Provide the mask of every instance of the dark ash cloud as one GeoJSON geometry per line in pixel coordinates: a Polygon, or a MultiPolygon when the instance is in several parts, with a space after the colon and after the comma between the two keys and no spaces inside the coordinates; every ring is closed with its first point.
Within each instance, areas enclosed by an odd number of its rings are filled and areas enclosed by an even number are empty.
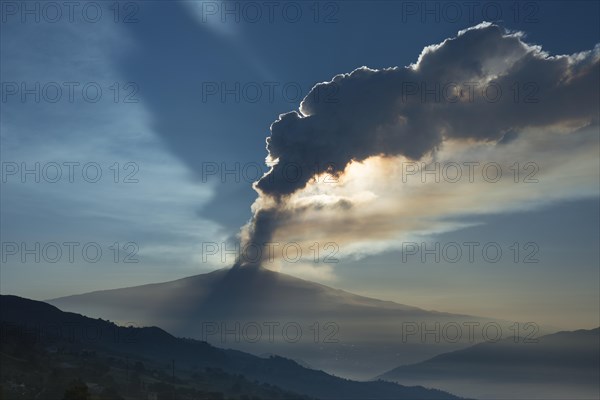
{"type": "Polygon", "coordinates": [[[253,186],[259,193],[255,215],[247,227],[249,243],[261,244],[271,239],[277,227],[294,213],[286,204],[289,196],[305,188],[314,176],[324,173],[340,176],[351,161],[362,161],[373,156],[403,156],[415,161],[434,152],[448,139],[506,143],[527,129],[540,129],[559,126],[570,127],[598,121],[600,45],[590,51],[568,56],[550,56],[538,46],[526,44],[522,32],[510,32],[494,24],[482,23],[436,45],[426,47],[414,65],[377,70],[362,67],[350,73],[337,75],[331,81],[316,85],[301,103],[299,110],[283,114],[271,125],[271,135],[267,140],[269,159],[276,162],[268,173],[253,186]],[[325,102],[321,93],[336,93],[325,102]]]}
{"type": "Polygon", "coordinates": [[[461,32],[458,36],[424,50],[416,64],[409,67],[374,70],[363,67],[350,73],[335,76],[332,81],[316,85],[301,104],[300,110],[281,115],[271,126],[271,135],[267,140],[267,149],[271,158],[279,160],[270,173],[261,179],[256,186],[264,194],[278,199],[305,187],[314,175],[326,172],[341,174],[350,161],[361,161],[372,156],[393,156],[402,155],[415,160],[436,149],[446,139],[454,138],[484,141],[498,141],[511,131],[517,132],[526,127],[541,127],[593,118],[597,114],[598,94],[598,47],[586,54],[550,57],[537,46],[531,46],[522,41],[522,34],[508,32],[495,24],[483,24],[461,32]],[[331,101],[324,101],[321,93],[337,93],[331,101]],[[461,89],[463,93],[452,93],[455,88],[461,89]]]}

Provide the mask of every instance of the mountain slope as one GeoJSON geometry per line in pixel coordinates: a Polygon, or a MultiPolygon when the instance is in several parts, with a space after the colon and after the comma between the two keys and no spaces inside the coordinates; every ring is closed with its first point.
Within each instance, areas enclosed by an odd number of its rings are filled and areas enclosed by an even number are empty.
{"type": "Polygon", "coordinates": [[[462,395],[483,398],[540,398],[549,399],[580,398],[599,398],[600,372],[600,328],[590,330],[581,330],[557,333],[540,337],[537,341],[528,341],[521,338],[503,340],[496,343],[483,343],[461,350],[439,355],[421,363],[398,367],[378,377],[379,378],[406,384],[424,384],[451,390],[462,395]]]}
{"type": "Polygon", "coordinates": [[[483,318],[429,311],[392,302],[368,298],[261,268],[234,268],[220,270],[170,282],[95,292],[49,300],[48,302],[62,309],[117,321],[134,323],[138,326],[157,325],[176,335],[204,340],[221,347],[229,347],[257,354],[272,353],[303,361],[314,367],[354,379],[368,379],[378,371],[383,372],[399,364],[421,361],[443,352],[462,348],[477,342],[477,338],[470,340],[466,335],[457,342],[436,339],[430,335],[423,340],[419,334],[403,337],[407,325],[420,328],[424,322],[430,330],[437,324],[473,322],[483,324],[492,320],[483,318]]]}
{"type": "Polygon", "coordinates": [[[23,334],[33,336],[36,341],[43,341],[44,345],[74,343],[87,352],[104,352],[114,356],[138,358],[169,366],[174,361],[180,374],[192,371],[202,371],[207,368],[213,369],[217,368],[233,376],[242,374],[249,382],[255,381],[275,385],[289,391],[325,399],[453,399],[457,397],[440,391],[414,387],[404,387],[390,382],[355,382],[332,376],[320,371],[307,369],[292,361],[279,357],[261,358],[234,350],[221,350],[206,343],[188,339],[179,339],[156,327],[143,328],[119,327],[107,321],[85,317],[77,314],[64,312],[48,304],[12,296],[0,296],[0,319],[3,337],[17,337],[23,334]]]}
{"type": "Polygon", "coordinates": [[[80,303],[82,307],[96,308],[105,312],[124,312],[119,307],[133,308],[137,306],[137,311],[145,316],[158,315],[161,307],[167,303],[177,303],[179,309],[173,310],[178,316],[191,311],[201,311],[207,315],[221,317],[260,316],[266,312],[272,315],[305,314],[312,316],[333,311],[339,312],[342,304],[347,312],[360,308],[383,312],[394,310],[417,314],[432,313],[418,308],[356,295],[348,292],[261,268],[234,268],[219,270],[174,281],[119,289],[99,291],[49,300],[49,303],[59,305],[80,303]]]}

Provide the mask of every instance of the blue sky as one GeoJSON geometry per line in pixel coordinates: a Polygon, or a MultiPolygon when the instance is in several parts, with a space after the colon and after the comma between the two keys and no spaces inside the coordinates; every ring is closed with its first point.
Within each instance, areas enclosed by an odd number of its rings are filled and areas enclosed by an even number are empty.
{"type": "MultiPolygon", "coordinates": [[[[2,107],[0,124],[2,169],[25,166],[51,172],[55,162],[62,166],[63,177],[56,183],[30,175],[7,175],[0,194],[3,253],[0,288],[2,292],[43,299],[94,290],[163,281],[205,272],[231,264],[203,260],[202,243],[231,241],[251,216],[250,206],[257,197],[246,175],[207,176],[207,168],[240,168],[252,176],[254,166],[265,167],[265,139],[278,115],[298,108],[300,101],[315,84],[363,66],[376,69],[414,64],[425,46],[435,44],[485,20],[526,33],[526,42],[539,45],[551,55],[572,54],[592,49],[600,40],[598,2],[522,2],[515,10],[513,2],[486,2],[472,12],[461,7],[462,19],[442,12],[443,2],[430,2],[432,13],[420,14],[421,2],[278,2],[270,21],[268,10],[258,2],[262,18],[253,23],[251,11],[239,2],[122,2],[117,17],[107,1],[94,3],[103,11],[97,22],[90,22],[76,9],[73,22],[65,16],[51,23],[40,7],[40,22],[20,9],[2,9],[1,54],[2,107]],[[33,247],[65,242],[92,243],[104,252],[99,262],[88,262],[77,249],[72,263],[65,254],[55,263],[7,254],[6,242],[33,247]],[[48,89],[37,103],[33,94],[23,96],[21,84],[35,88],[36,82],[48,89]],[[103,176],[95,183],[79,169],[88,163],[103,176]],[[78,163],[72,183],[65,178],[67,163],[78,163]],[[59,100],[51,103],[53,82],[63,89],[59,100]],[[65,82],[76,82],[73,102],[68,97],[65,82]],[[103,91],[97,102],[89,101],[98,86],[103,91]],[[222,90],[235,88],[239,82],[238,96],[222,90]],[[226,6],[235,13],[220,16],[226,6]],[[128,253],[136,263],[122,262],[128,253]],[[9,95],[15,82],[20,92],[9,95]],[[120,250],[115,263],[114,242],[120,250]],[[302,14],[292,23],[298,9],[302,14]]],[[[439,310],[534,321],[564,327],[591,327],[599,325],[598,181],[581,193],[554,199],[525,210],[504,210],[463,217],[465,228],[432,234],[422,240],[442,242],[478,240],[501,243],[505,250],[514,242],[539,245],[539,263],[525,265],[505,260],[499,264],[460,262],[456,264],[428,262],[398,263],[399,249],[389,249],[362,257],[341,255],[339,263],[308,268],[289,264],[282,271],[366,295],[439,310]]]]}

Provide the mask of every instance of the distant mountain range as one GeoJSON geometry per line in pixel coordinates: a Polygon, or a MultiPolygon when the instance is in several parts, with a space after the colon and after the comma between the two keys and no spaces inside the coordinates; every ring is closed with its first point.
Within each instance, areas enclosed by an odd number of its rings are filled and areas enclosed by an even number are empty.
{"type": "Polygon", "coordinates": [[[171,282],[83,294],[52,300],[53,305],[12,296],[0,296],[1,363],[0,382],[2,393],[19,394],[7,399],[58,397],[66,390],[81,391],[83,386],[96,391],[94,399],[109,400],[152,397],[159,399],[230,399],[453,399],[454,395],[482,399],[599,399],[600,353],[600,328],[520,337],[507,327],[510,323],[477,317],[436,312],[361,296],[260,268],[233,268],[220,270],[171,282]],[[358,382],[326,373],[327,369],[349,374],[376,376],[374,380],[358,382]],[[483,326],[490,326],[495,340],[482,341],[483,326]],[[494,336],[496,328],[504,329],[504,338],[494,336]],[[63,307],[98,319],[59,310],[63,307]],[[116,325],[103,319],[120,321],[116,325]]]}
{"type": "MultiPolygon", "coordinates": [[[[134,323],[138,326],[159,326],[177,336],[205,340],[217,346],[233,348],[258,355],[268,353],[281,355],[322,370],[353,379],[366,379],[399,365],[422,361],[441,353],[466,347],[482,340],[481,327],[488,323],[501,323],[505,328],[512,323],[497,322],[492,319],[424,310],[419,308],[361,296],[261,268],[223,269],[170,282],[96,292],[47,300],[52,304],[64,310],[117,321],[134,323]],[[458,339],[446,340],[445,326],[459,325],[464,330],[458,339]],[[473,337],[469,337],[464,324],[478,324],[473,337]]],[[[506,335],[510,334],[509,329],[503,329],[506,335]]]]}
{"type": "Polygon", "coordinates": [[[523,338],[507,339],[494,343],[481,343],[465,349],[439,355],[420,363],[398,367],[376,378],[412,385],[417,384],[441,388],[460,395],[486,399],[600,399],[600,327],[592,330],[580,330],[546,335],[533,342],[523,338]]]}
{"type": "Polygon", "coordinates": [[[192,400],[203,399],[273,399],[304,399],[309,397],[324,399],[458,399],[448,393],[417,387],[407,387],[384,381],[360,382],[343,379],[303,367],[291,360],[275,356],[262,358],[234,350],[223,350],[201,341],[177,338],[157,327],[136,328],[132,327],[120,327],[110,322],[63,311],[49,304],[13,296],[0,296],[0,332],[2,336],[0,355],[3,368],[0,372],[0,388],[7,398],[59,398],[62,389],[72,394],[95,390],[99,399],[148,398],[192,400]]]}

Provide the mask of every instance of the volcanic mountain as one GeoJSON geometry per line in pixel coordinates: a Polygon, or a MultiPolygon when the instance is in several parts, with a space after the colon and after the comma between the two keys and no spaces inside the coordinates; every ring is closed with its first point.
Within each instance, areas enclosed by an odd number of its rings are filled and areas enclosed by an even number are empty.
{"type": "Polygon", "coordinates": [[[256,354],[277,354],[335,374],[357,379],[368,378],[402,364],[418,362],[441,353],[465,347],[481,339],[477,332],[491,319],[431,311],[391,302],[361,296],[259,267],[235,267],[168,282],[119,289],[100,291],[54,299],[47,302],[64,310],[107,319],[134,326],[158,326],[177,336],[200,339],[221,347],[228,347],[256,354]],[[444,326],[462,326],[466,323],[479,324],[474,338],[470,338],[466,330],[456,340],[454,330],[452,340],[446,340],[444,326]]]}

